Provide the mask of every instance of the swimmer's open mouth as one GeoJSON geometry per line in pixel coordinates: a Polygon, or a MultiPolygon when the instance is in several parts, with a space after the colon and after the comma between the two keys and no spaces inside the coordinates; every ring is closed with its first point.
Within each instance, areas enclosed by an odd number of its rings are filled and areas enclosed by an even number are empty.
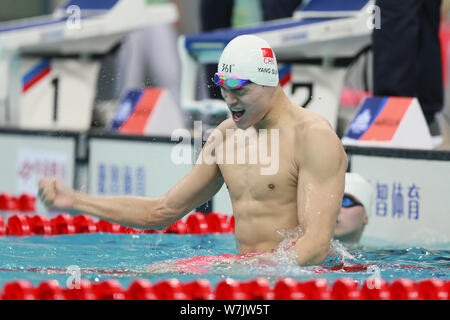
{"type": "Polygon", "coordinates": [[[231,110],[233,120],[236,122],[240,121],[242,118],[245,112],[245,110],[243,110],[235,111],[231,110]]]}

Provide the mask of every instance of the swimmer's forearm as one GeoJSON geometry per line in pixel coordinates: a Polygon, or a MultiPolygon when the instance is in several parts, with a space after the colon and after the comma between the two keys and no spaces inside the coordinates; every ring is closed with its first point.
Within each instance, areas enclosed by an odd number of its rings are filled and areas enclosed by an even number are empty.
{"type": "Polygon", "coordinates": [[[307,234],[305,234],[296,242],[295,246],[295,250],[297,254],[297,261],[300,266],[305,266],[318,265],[322,263],[326,258],[328,254],[329,250],[329,242],[323,241],[318,241],[317,237],[313,237],[307,234]]]}
{"type": "Polygon", "coordinates": [[[104,197],[100,196],[95,196],[79,192],[74,192],[71,214],[85,213],[96,216],[100,218],[118,223],[122,225],[139,228],[160,230],[169,226],[173,221],[175,214],[170,214],[165,205],[164,198],[149,198],[130,196],[104,197]]]}

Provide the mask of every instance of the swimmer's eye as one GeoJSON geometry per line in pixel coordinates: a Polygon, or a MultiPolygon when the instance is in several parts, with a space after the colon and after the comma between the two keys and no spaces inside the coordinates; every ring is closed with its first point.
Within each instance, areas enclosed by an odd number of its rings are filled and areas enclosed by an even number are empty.
{"type": "Polygon", "coordinates": [[[228,94],[231,93],[234,95],[238,96],[242,96],[246,94],[247,93],[247,89],[245,87],[241,87],[236,89],[231,89],[221,86],[221,89],[222,97],[225,99],[228,94]]]}
{"type": "Polygon", "coordinates": [[[242,95],[246,93],[246,92],[245,88],[242,87],[237,89],[232,90],[232,92],[238,95],[242,95]]]}
{"type": "Polygon", "coordinates": [[[225,88],[221,87],[221,93],[223,98],[225,99],[227,96],[227,92],[225,88]]]}

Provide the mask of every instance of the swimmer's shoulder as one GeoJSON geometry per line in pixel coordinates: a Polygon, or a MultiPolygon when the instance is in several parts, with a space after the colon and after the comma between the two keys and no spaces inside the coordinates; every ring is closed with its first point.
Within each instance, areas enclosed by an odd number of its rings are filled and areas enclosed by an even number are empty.
{"type": "Polygon", "coordinates": [[[219,133],[223,135],[221,136],[225,136],[227,128],[228,129],[237,129],[237,128],[234,122],[231,118],[228,118],[223,121],[213,129],[210,135],[210,137],[212,133],[219,133]]]}
{"type": "Polygon", "coordinates": [[[334,154],[338,158],[343,157],[345,153],[340,139],[328,121],[323,117],[305,109],[301,109],[300,111],[296,111],[295,137],[296,153],[301,164],[304,161],[306,157],[310,157],[315,153],[320,157],[325,155],[334,154]]]}
{"type": "Polygon", "coordinates": [[[224,120],[211,131],[209,132],[208,137],[206,144],[217,143],[223,139],[216,140],[217,136],[219,136],[222,138],[227,137],[227,130],[236,130],[237,128],[234,122],[231,118],[227,118],[229,119],[224,120]]]}
{"type": "Polygon", "coordinates": [[[219,124],[216,128],[217,129],[223,131],[227,129],[237,129],[237,127],[232,118],[227,118],[219,124]]]}
{"type": "Polygon", "coordinates": [[[317,134],[336,135],[332,127],[328,121],[323,117],[309,110],[303,108],[299,108],[294,111],[294,115],[293,119],[294,123],[294,127],[296,132],[296,138],[302,140],[310,138],[317,134]]]}

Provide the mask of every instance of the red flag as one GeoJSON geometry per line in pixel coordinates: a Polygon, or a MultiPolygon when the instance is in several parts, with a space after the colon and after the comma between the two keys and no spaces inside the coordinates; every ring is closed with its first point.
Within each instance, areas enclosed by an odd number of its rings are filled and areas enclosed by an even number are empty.
{"type": "Polygon", "coordinates": [[[273,53],[271,48],[261,48],[263,56],[263,57],[272,58],[273,58],[273,53]]]}

